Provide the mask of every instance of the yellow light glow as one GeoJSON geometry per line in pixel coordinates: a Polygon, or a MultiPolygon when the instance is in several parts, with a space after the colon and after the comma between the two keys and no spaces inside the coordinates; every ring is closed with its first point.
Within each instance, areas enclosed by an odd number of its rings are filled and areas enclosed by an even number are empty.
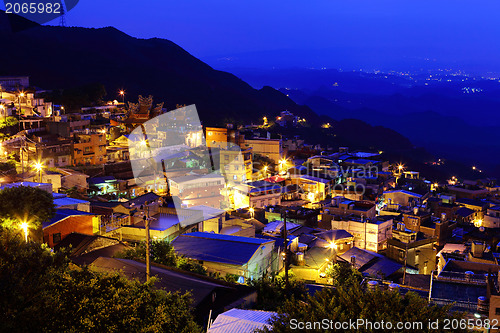
{"type": "Polygon", "coordinates": [[[5,108],[6,107],[2,104],[0,104],[0,109],[4,110],[5,108]]]}
{"type": "Polygon", "coordinates": [[[41,171],[43,168],[43,164],[39,162],[37,162],[33,164],[33,166],[37,171],[41,171]]]}
{"type": "Polygon", "coordinates": [[[120,89],[119,94],[123,96],[125,92],[123,91],[125,90],[121,90],[120,89]]]}
{"type": "Polygon", "coordinates": [[[335,242],[330,242],[328,245],[328,247],[331,249],[335,249],[336,251],[337,247],[337,243],[336,245],[335,242]]]}
{"type": "Polygon", "coordinates": [[[20,228],[24,231],[25,236],[25,240],[27,243],[28,235],[28,226],[29,226],[27,222],[24,222],[20,224],[20,228]]]}
{"type": "Polygon", "coordinates": [[[22,91],[20,94],[20,97],[24,97],[25,95],[24,91],[23,93],[22,91]]]}

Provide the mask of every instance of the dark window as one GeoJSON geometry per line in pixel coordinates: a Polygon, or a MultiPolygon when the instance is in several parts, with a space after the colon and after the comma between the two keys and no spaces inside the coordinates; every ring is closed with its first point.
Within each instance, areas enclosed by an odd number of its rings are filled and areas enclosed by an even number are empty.
{"type": "Polygon", "coordinates": [[[498,315],[500,315],[500,308],[496,308],[495,310],[495,314],[498,315]]]}
{"type": "Polygon", "coordinates": [[[53,243],[56,244],[60,242],[61,240],[61,234],[59,233],[55,233],[57,234],[53,234],[53,243]]]}

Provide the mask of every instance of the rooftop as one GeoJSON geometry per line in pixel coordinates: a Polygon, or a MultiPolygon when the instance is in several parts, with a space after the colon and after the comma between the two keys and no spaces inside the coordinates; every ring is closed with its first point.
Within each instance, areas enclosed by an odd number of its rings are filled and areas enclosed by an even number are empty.
{"type": "Polygon", "coordinates": [[[194,232],[181,235],[176,238],[172,241],[172,245],[177,252],[189,258],[198,260],[216,262],[237,265],[243,265],[248,262],[260,246],[269,243],[273,243],[273,241],[264,239],[236,236],[216,234],[203,232],[194,232]]]}
{"type": "Polygon", "coordinates": [[[247,310],[234,308],[219,315],[209,328],[207,333],[234,333],[251,332],[266,327],[270,328],[269,321],[273,316],[277,315],[277,312],[272,312],[256,310],[247,310]]]}

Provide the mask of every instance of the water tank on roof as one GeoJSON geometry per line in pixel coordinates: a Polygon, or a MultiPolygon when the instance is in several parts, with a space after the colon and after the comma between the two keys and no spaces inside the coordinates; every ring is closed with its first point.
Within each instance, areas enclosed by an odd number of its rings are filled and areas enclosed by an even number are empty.
{"type": "Polygon", "coordinates": [[[489,304],[488,299],[484,296],[479,296],[477,302],[477,311],[480,313],[488,313],[489,311],[489,304]]]}
{"type": "Polygon", "coordinates": [[[470,271],[466,271],[465,274],[465,278],[467,281],[471,281],[472,280],[474,276],[474,272],[470,271]]]}
{"type": "Polygon", "coordinates": [[[442,213],[441,216],[441,221],[444,222],[446,221],[446,213],[442,213]]]}
{"type": "Polygon", "coordinates": [[[376,281],[370,280],[372,281],[368,281],[367,286],[368,289],[371,290],[375,290],[378,286],[378,281],[376,281]]]}
{"type": "Polygon", "coordinates": [[[304,254],[303,252],[297,252],[295,253],[296,257],[297,265],[299,266],[303,266],[305,265],[304,254]]]}
{"type": "Polygon", "coordinates": [[[354,255],[353,254],[350,258],[351,265],[355,266],[356,262],[356,256],[354,255]]]}
{"type": "Polygon", "coordinates": [[[414,215],[418,215],[419,209],[418,207],[414,207],[413,209],[413,213],[414,215]]]}
{"type": "Polygon", "coordinates": [[[388,290],[391,291],[399,292],[399,285],[395,283],[391,283],[390,285],[389,283],[388,290]]]}

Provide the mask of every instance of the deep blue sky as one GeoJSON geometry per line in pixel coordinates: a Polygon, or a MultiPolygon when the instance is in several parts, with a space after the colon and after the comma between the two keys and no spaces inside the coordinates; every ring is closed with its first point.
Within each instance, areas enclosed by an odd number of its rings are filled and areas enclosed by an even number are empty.
{"type": "Polygon", "coordinates": [[[436,58],[440,61],[472,65],[500,65],[500,0],[272,0],[161,0],[157,1],[105,0],[80,0],[79,4],[67,16],[67,24],[71,26],[94,27],[113,26],[133,36],[142,38],[159,37],[171,40],[198,57],[205,57],[249,52],[288,49],[306,51],[330,49],[339,50],[355,50],[349,54],[368,60],[375,49],[378,56],[383,58],[385,53],[409,57],[413,56],[436,58]]]}

